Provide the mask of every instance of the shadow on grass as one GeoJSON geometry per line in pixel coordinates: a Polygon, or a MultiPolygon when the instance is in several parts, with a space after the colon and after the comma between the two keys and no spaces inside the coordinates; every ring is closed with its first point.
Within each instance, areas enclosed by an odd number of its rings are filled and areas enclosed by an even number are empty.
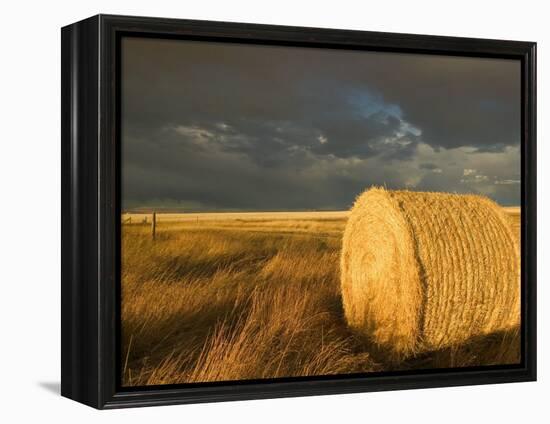
{"type": "Polygon", "coordinates": [[[383,370],[390,371],[447,368],[456,368],[478,366],[505,365],[518,364],[521,359],[520,353],[521,345],[521,335],[518,328],[502,331],[480,336],[475,336],[462,343],[431,351],[419,353],[411,357],[404,359],[396,358],[391,350],[377,345],[365,337],[357,336],[362,348],[370,353],[373,360],[380,365],[383,370]]]}

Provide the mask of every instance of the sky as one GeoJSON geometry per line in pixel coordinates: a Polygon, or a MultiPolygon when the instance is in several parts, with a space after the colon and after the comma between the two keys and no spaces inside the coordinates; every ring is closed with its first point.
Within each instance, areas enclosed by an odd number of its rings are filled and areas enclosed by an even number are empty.
{"type": "Polygon", "coordinates": [[[126,37],[122,42],[121,100],[122,152],[122,206],[124,210],[148,208],[200,211],[340,210],[349,208],[360,193],[373,185],[396,189],[484,194],[504,205],[520,205],[520,62],[511,60],[254,45],[126,37]]]}

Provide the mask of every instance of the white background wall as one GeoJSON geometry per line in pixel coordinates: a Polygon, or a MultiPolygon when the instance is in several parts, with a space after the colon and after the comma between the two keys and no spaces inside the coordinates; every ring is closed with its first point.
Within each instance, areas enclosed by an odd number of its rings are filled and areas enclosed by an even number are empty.
{"type": "Polygon", "coordinates": [[[549,395],[548,337],[550,332],[547,280],[550,273],[546,265],[550,232],[545,216],[549,210],[549,191],[545,184],[550,177],[548,136],[549,102],[547,76],[550,72],[548,12],[543,1],[423,1],[417,0],[387,1],[262,1],[228,0],[165,1],[157,0],[34,1],[19,0],[2,2],[0,66],[0,185],[0,259],[0,422],[18,422],[154,422],[159,424],[175,420],[189,422],[347,422],[411,422],[434,423],[495,422],[541,422],[550,418],[549,395]],[[539,259],[539,383],[529,383],[332,396],[149,408],[99,412],[60,397],[58,393],[60,364],[60,27],[100,12],[105,13],[367,30],[538,41],[538,55],[539,259]]]}

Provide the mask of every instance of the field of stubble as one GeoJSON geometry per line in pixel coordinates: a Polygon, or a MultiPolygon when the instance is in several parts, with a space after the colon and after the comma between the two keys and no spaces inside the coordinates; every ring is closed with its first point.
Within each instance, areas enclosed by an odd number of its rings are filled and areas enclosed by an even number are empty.
{"type": "MultiPolygon", "coordinates": [[[[356,373],[407,369],[442,368],[515,363],[519,361],[520,336],[517,330],[493,335],[462,345],[422,355],[400,363],[392,363],[368,341],[350,332],[346,326],[340,298],[339,261],[341,238],[347,218],[347,212],[306,212],[296,213],[159,214],[156,239],[151,238],[150,215],[124,215],[122,230],[122,385],[132,386],[356,373]]],[[[519,234],[519,209],[510,207],[507,211],[519,234]]]]}

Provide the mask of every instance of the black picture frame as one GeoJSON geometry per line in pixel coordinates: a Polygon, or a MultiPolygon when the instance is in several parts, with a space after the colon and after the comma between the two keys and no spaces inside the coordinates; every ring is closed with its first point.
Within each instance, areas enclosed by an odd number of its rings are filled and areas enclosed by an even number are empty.
{"type": "Polygon", "coordinates": [[[62,61],[61,126],[62,162],[62,350],[61,392],[63,396],[99,409],[220,401],[466,385],[532,381],[536,380],[536,42],[509,41],[249,24],[105,15],[98,15],[65,27],[61,31],[62,61]],[[120,188],[120,103],[119,86],[120,68],[119,45],[121,37],[129,34],[152,37],[344,49],[501,58],[513,58],[521,61],[521,176],[521,229],[522,361],[520,365],[338,376],[222,383],[157,386],[136,389],[122,388],[119,383],[119,354],[120,188]]]}

